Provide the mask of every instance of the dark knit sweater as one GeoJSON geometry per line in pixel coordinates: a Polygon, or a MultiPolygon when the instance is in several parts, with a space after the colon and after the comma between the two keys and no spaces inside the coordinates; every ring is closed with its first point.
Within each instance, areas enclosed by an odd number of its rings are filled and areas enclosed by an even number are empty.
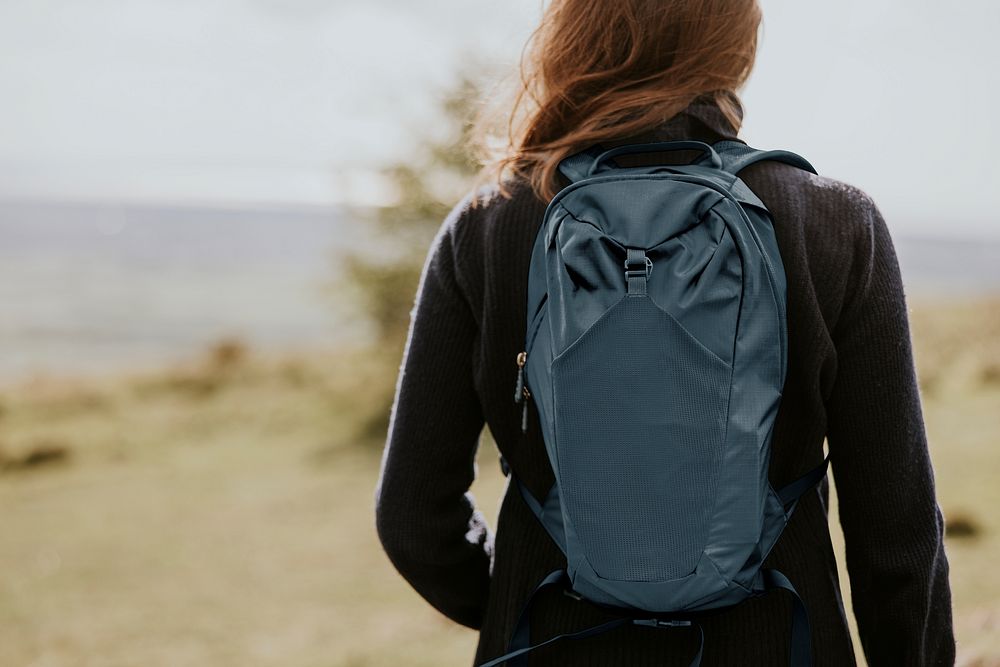
{"type": "MultiPolygon", "coordinates": [[[[907,309],[894,247],[884,219],[872,199],[856,186],[767,161],[746,169],[741,177],[771,210],[787,279],[788,374],[773,433],[770,479],[776,488],[821,462],[825,437],[838,492],[853,605],[865,654],[870,665],[953,665],[955,652],[947,562],[912,353],[907,309]]],[[[481,631],[476,663],[501,655],[527,595],[547,572],[565,566],[565,559],[510,484],[493,533],[467,491],[476,474],[474,459],[484,424],[515,471],[537,496],[553,482],[536,413],[531,409],[527,435],[520,433],[520,408],[512,402],[516,354],[523,349],[526,324],[526,278],[531,249],[546,205],[522,182],[515,182],[513,198],[493,197],[485,208],[471,209],[467,195],[443,222],[424,265],[398,382],[376,498],[376,524],[382,544],[397,569],[425,600],[456,622],[481,631]]],[[[810,617],[816,665],[855,665],[827,521],[828,486],[825,482],[802,499],[784,533],[764,564],[786,573],[803,598],[810,617]]],[[[776,592],[706,618],[703,665],[787,665],[791,603],[786,593],[776,592]]],[[[698,644],[692,630],[625,626],[597,637],[556,643],[530,654],[529,665],[687,666],[698,644]]],[[[588,627],[610,617],[590,604],[548,590],[536,598],[531,624],[533,640],[588,627]]],[[[736,138],[717,106],[700,100],[650,132],[612,142],[736,138]]]]}

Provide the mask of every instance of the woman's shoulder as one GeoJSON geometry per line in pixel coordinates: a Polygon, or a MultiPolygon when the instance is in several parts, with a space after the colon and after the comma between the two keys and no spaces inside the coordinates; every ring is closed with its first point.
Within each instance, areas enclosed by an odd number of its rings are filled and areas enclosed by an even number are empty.
{"type": "Polygon", "coordinates": [[[747,168],[740,176],[767,207],[774,221],[776,233],[785,252],[798,253],[820,274],[823,267],[837,268],[839,274],[848,271],[867,271],[874,245],[880,239],[892,244],[883,215],[873,196],[858,184],[825,175],[818,175],[783,163],[763,162],[747,168]]]}
{"type": "Polygon", "coordinates": [[[446,243],[456,278],[471,302],[478,304],[487,285],[487,275],[502,283],[509,283],[521,269],[526,273],[526,262],[543,217],[546,204],[537,197],[526,181],[510,179],[502,190],[496,182],[469,188],[452,207],[440,226],[437,236],[437,245],[446,243]]]}
{"type": "Polygon", "coordinates": [[[798,219],[808,227],[806,231],[835,233],[842,238],[844,233],[852,231],[864,234],[869,232],[875,217],[881,213],[872,195],[857,184],[825,175],[817,174],[780,162],[768,161],[753,165],[741,173],[741,177],[775,216],[785,213],[790,214],[783,217],[798,219]]]}
{"type": "Polygon", "coordinates": [[[815,174],[782,163],[766,162],[751,166],[741,176],[770,211],[784,264],[790,280],[790,288],[810,295],[806,301],[815,302],[828,330],[833,331],[844,315],[867,289],[874,269],[879,265],[898,274],[893,241],[881,211],[872,195],[857,184],[828,176],[815,174]]]}
{"type": "Polygon", "coordinates": [[[543,213],[546,204],[539,199],[527,181],[520,178],[512,177],[501,183],[493,181],[468,189],[452,210],[456,226],[482,229],[520,216],[532,216],[541,210],[543,213]]]}
{"type": "Polygon", "coordinates": [[[495,181],[469,189],[452,208],[443,225],[451,236],[457,251],[475,261],[482,261],[491,249],[502,249],[514,240],[532,234],[537,230],[546,207],[545,203],[540,200],[526,181],[512,178],[505,182],[502,188],[495,181]]]}

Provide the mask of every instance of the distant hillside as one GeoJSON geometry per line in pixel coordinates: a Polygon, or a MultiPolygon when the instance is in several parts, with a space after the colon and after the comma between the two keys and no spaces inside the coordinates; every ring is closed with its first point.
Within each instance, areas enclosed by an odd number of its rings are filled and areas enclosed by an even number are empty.
{"type": "MultiPolygon", "coordinates": [[[[336,251],[365,245],[366,230],[344,210],[318,207],[228,209],[187,206],[87,203],[19,202],[0,202],[0,302],[5,304],[0,333],[0,383],[35,369],[53,373],[106,371],[142,364],[156,364],[187,355],[220,338],[237,337],[254,347],[275,348],[330,344],[365,331],[359,323],[338,321],[327,285],[337,271],[336,251]]],[[[1000,290],[1000,240],[953,240],[897,235],[896,241],[909,296],[944,294],[952,297],[1000,290]]]]}

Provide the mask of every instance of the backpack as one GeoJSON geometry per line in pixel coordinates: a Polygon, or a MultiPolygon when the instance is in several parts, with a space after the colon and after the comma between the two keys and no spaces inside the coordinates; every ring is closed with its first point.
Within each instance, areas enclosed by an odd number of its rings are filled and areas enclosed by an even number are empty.
{"type": "Polygon", "coordinates": [[[776,160],[816,173],[807,160],[789,151],[759,151],[735,139],[710,144],[698,141],[670,141],[622,145],[604,151],[599,144],[563,159],[558,170],[571,181],[548,204],[530,256],[527,295],[527,328],[524,349],[518,354],[514,400],[521,405],[522,431],[526,431],[529,403],[537,410],[546,452],[556,481],[544,497],[534,497],[501,455],[500,465],[566,558],[566,567],[546,575],[531,595],[513,631],[506,654],[479,666],[526,666],[528,652],[561,639],[582,639],[628,623],[658,628],[697,627],[701,643],[691,665],[699,665],[705,636],[697,622],[700,613],[727,607],[778,588],[793,594],[791,665],[812,665],[810,630],[805,607],[787,576],[761,566],[784,529],[799,498],[824,478],[829,459],[777,491],[768,480],[772,430],[787,371],[786,280],[769,211],[737,175],[743,168],[762,160],[776,160]],[[554,586],[617,614],[601,625],[531,643],[529,624],[530,602],[540,590],[554,586]],[[611,159],[619,155],[679,151],[700,151],[694,163],[620,167],[611,159]]]}

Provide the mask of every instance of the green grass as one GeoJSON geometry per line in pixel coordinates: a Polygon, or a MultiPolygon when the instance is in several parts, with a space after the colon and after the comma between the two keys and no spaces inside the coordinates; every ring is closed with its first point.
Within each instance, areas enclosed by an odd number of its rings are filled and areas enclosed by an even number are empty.
{"type": "MultiPolygon", "coordinates": [[[[384,398],[385,382],[399,361],[345,352],[302,351],[285,357],[259,356],[228,342],[187,366],[139,375],[87,380],[62,379],[22,384],[0,392],[0,504],[5,524],[0,546],[0,666],[233,665],[288,666],[471,665],[477,635],[440,616],[407,587],[382,554],[374,531],[373,496],[381,447],[376,420],[367,439],[359,425],[384,398]]],[[[948,538],[961,664],[999,664],[1000,650],[1000,578],[992,567],[1000,550],[1000,457],[1000,306],[994,301],[976,305],[919,304],[913,311],[914,334],[940,502],[953,527],[961,521],[972,535],[948,538]]],[[[488,432],[484,431],[475,495],[482,510],[494,522],[503,485],[488,432]]],[[[841,562],[842,545],[835,517],[831,521],[841,562]]]]}

